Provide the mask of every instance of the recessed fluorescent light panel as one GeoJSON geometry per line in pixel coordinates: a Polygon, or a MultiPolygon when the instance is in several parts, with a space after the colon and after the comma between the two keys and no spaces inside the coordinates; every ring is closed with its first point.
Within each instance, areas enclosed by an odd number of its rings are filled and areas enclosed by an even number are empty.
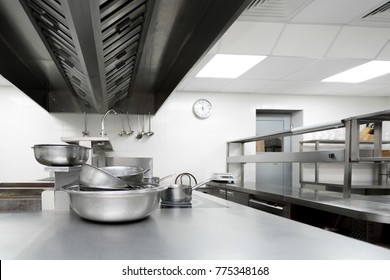
{"type": "Polygon", "coordinates": [[[220,54],[216,54],[202,69],[195,77],[208,78],[236,78],[238,77],[266,58],[266,56],[250,55],[242,55],[220,54]]]}
{"type": "Polygon", "coordinates": [[[353,83],[359,83],[371,79],[390,73],[390,61],[373,60],[373,61],[368,62],[359,66],[355,67],[340,73],[322,80],[322,82],[330,82],[353,83]]]}

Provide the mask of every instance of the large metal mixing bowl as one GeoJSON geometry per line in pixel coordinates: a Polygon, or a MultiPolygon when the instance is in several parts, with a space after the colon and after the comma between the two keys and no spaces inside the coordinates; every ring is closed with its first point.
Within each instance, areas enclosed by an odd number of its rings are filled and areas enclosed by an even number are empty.
{"type": "Polygon", "coordinates": [[[110,173],[94,166],[88,164],[84,164],[81,169],[80,174],[80,182],[82,186],[93,189],[112,190],[118,190],[129,187],[127,183],[119,178],[118,178],[110,173]]]}
{"type": "Polygon", "coordinates": [[[140,190],[116,191],[81,191],[78,185],[64,187],[61,189],[69,194],[70,204],[72,210],[81,217],[90,220],[102,222],[124,222],[133,221],[145,218],[152,214],[158,206],[161,192],[166,189],[166,186],[161,186],[140,190]]]}
{"type": "Polygon", "coordinates": [[[132,183],[142,182],[143,180],[145,170],[141,167],[135,166],[107,166],[105,167],[100,167],[99,169],[107,172],[111,174],[116,177],[117,177],[126,182],[131,184],[132,183]]]}
{"type": "Polygon", "coordinates": [[[71,166],[80,165],[84,163],[88,160],[90,148],[78,145],[70,144],[39,144],[32,147],[34,151],[34,155],[37,161],[42,164],[48,166],[71,166]]]}

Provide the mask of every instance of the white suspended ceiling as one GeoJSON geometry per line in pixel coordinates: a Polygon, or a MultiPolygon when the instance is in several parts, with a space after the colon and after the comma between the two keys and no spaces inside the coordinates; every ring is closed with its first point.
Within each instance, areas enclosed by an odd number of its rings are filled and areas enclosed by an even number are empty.
{"type": "Polygon", "coordinates": [[[284,94],[323,95],[367,96],[390,96],[390,74],[386,75],[357,84],[337,83],[325,83],[320,80],[372,60],[390,60],[390,1],[368,0],[254,0],[252,7],[246,10],[243,14],[203,58],[193,68],[179,85],[176,90],[185,91],[210,92],[238,92],[260,94],[284,94]],[[200,78],[194,77],[200,70],[216,53],[231,54],[266,55],[266,59],[236,79],[200,78]],[[376,9],[381,6],[382,10],[378,13],[376,9]]]}

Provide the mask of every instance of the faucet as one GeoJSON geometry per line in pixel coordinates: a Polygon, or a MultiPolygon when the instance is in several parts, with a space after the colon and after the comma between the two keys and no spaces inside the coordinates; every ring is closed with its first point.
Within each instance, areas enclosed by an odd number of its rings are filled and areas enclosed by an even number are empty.
{"type": "Polygon", "coordinates": [[[105,119],[110,112],[111,114],[111,112],[115,114],[115,115],[119,114],[113,109],[111,109],[107,111],[104,115],[102,119],[101,126],[101,132],[100,134],[103,138],[106,135],[105,130],[104,123],[105,119]]]}

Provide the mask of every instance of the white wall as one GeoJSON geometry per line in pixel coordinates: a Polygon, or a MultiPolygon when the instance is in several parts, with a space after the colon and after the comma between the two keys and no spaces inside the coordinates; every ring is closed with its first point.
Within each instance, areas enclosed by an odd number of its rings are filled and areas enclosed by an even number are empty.
{"type": "MultiPolygon", "coordinates": [[[[134,135],[127,137],[119,137],[118,132],[122,130],[121,121],[118,116],[109,115],[106,120],[106,130],[115,150],[108,155],[128,157],[154,157],[154,175],[161,177],[172,173],[191,172],[200,180],[205,179],[213,172],[225,172],[226,141],[255,135],[255,109],[292,109],[303,110],[303,123],[307,125],[336,120],[351,116],[387,109],[389,104],[388,98],[340,97],[262,95],[225,93],[204,93],[174,92],[168,99],[152,119],[152,128],[156,135],[137,140],[134,135]],[[192,104],[199,98],[207,98],[213,103],[213,114],[208,120],[197,120],[192,113],[192,104]]],[[[10,87],[0,87],[0,164],[0,182],[21,181],[33,180],[49,176],[44,167],[35,161],[31,147],[36,144],[60,143],[60,137],[81,136],[84,129],[84,114],[64,113],[49,114],[16,88],[10,87]]],[[[87,114],[88,129],[92,136],[98,136],[100,131],[101,114],[87,114]]],[[[131,115],[131,123],[134,130],[138,132],[137,115],[131,115]]]]}

